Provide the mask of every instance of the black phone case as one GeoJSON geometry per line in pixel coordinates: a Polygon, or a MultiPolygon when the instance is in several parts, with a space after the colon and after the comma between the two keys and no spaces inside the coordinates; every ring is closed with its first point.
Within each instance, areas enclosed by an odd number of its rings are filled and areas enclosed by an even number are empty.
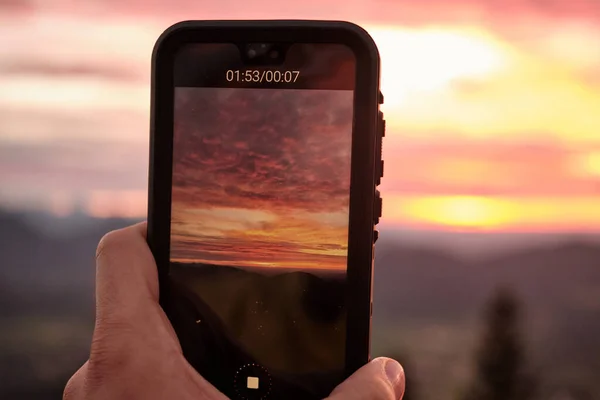
{"type": "Polygon", "coordinates": [[[150,150],[148,214],[148,242],[157,263],[160,285],[160,302],[170,319],[177,311],[169,307],[173,295],[168,282],[169,259],[173,136],[173,59],[178,47],[185,43],[202,42],[253,41],[320,43],[345,43],[354,50],[357,58],[357,68],[354,105],[355,110],[352,143],[347,282],[348,286],[347,309],[346,362],[344,377],[348,376],[370,360],[370,335],[372,308],[372,293],[374,246],[379,234],[375,228],[381,216],[382,200],[377,188],[383,175],[382,140],[385,133],[385,121],[379,107],[384,101],[379,87],[380,71],[380,60],[376,45],[366,31],[351,23],[334,21],[266,20],[262,21],[188,21],[177,23],[166,30],[157,41],[152,57],[150,150]]]}

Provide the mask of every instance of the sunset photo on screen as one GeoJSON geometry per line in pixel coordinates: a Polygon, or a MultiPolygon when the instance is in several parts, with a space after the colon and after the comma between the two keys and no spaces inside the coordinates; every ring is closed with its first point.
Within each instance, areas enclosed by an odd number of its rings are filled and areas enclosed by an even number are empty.
{"type": "Polygon", "coordinates": [[[189,335],[191,344],[201,342],[217,356],[201,357],[198,345],[192,344],[188,353],[199,355],[195,367],[210,378],[212,371],[219,370],[215,378],[232,376],[230,370],[253,361],[268,368],[282,391],[290,381],[305,387],[286,390],[304,395],[329,392],[345,366],[346,306],[346,280],[353,108],[353,90],[283,90],[228,88],[196,88],[176,87],[175,98],[170,264],[169,280],[182,297],[180,309],[192,311],[173,323],[180,336],[189,335]],[[202,364],[215,359],[223,360],[220,366],[202,364]]]}

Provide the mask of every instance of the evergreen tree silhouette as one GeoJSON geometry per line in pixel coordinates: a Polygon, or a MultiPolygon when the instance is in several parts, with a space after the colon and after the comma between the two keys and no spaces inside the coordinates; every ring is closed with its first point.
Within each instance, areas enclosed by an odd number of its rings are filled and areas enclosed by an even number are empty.
{"type": "Polygon", "coordinates": [[[481,344],[476,356],[476,371],[473,383],[466,394],[465,400],[527,400],[533,398],[535,386],[533,376],[526,371],[526,363],[524,347],[520,337],[519,326],[519,305],[516,298],[509,290],[499,290],[492,299],[485,313],[485,328],[481,344]]]}

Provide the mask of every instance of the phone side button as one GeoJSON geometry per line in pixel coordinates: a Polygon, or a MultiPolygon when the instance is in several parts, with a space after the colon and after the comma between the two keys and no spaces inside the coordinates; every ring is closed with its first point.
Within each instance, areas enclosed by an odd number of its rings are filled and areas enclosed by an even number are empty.
{"type": "Polygon", "coordinates": [[[373,243],[376,243],[379,237],[379,231],[376,229],[375,228],[373,235],[373,243]]]}
{"type": "Polygon", "coordinates": [[[384,135],[385,131],[385,120],[383,116],[383,114],[380,110],[377,125],[377,135],[376,133],[377,139],[376,148],[379,159],[382,159],[382,139],[384,135]]]}
{"type": "Polygon", "coordinates": [[[383,153],[382,149],[383,141],[383,137],[385,134],[385,120],[381,111],[379,111],[378,116],[377,128],[376,139],[376,175],[376,186],[379,186],[381,183],[381,179],[383,176],[383,153]]]}
{"type": "Polygon", "coordinates": [[[374,203],[375,208],[374,211],[374,220],[376,226],[379,222],[380,218],[382,215],[382,199],[379,191],[377,189],[376,191],[375,200],[375,205],[374,203]]]}
{"type": "Polygon", "coordinates": [[[373,313],[373,303],[371,300],[370,305],[370,314],[372,317],[373,313]]]}
{"type": "Polygon", "coordinates": [[[379,91],[378,98],[378,102],[379,104],[383,104],[384,102],[384,96],[382,92],[383,91],[379,91]]]}

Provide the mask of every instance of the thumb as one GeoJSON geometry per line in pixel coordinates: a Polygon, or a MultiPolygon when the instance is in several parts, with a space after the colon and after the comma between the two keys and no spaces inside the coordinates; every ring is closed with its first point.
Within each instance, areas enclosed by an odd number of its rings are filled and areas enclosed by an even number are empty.
{"type": "Polygon", "coordinates": [[[158,309],[158,275],[155,262],[146,241],[146,223],[141,223],[127,228],[111,232],[104,236],[98,246],[96,257],[96,287],[97,323],[109,322],[113,324],[122,324],[129,321],[134,325],[144,319],[140,314],[147,310],[158,309]]]}
{"type": "Polygon", "coordinates": [[[401,365],[394,360],[387,358],[378,358],[363,367],[336,388],[327,400],[399,400],[403,397],[405,386],[405,380],[404,371],[401,365]]]}

